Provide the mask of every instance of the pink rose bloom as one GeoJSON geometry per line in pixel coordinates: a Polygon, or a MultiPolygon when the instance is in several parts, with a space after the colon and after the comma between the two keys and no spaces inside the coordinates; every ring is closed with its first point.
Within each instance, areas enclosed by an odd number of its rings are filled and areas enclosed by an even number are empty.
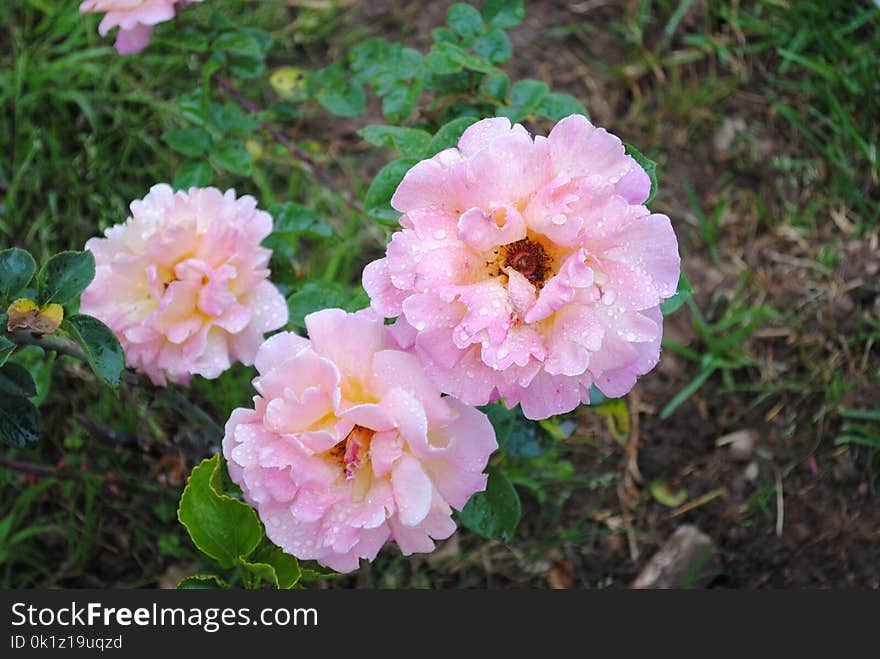
{"type": "Polygon", "coordinates": [[[175,2],[175,0],[84,0],[79,7],[80,13],[106,13],[99,26],[99,34],[104,37],[113,28],[118,26],[119,30],[115,43],[116,50],[122,55],[139,53],[149,44],[154,25],[174,18],[176,7],[181,9],[191,2],[199,2],[203,0],[189,0],[189,2],[175,2]]]}
{"type": "Polygon", "coordinates": [[[577,114],[561,120],[547,137],[531,137],[524,128],[503,118],[481,120],[466,130],[457,145],[415,165],[404,177],[391,202],[403,215],[384,258],[367,265],[362,278],[375,310],[387,317],[399,317],[394,329],[401,344],[412,347],[438,387],[468,404],[481,405],[500,395],[510,408],[519,402],[526,417],[538,419],[572,410],[587,398],[592,384],[611,397],[622,396],[658,362],[662,329],[660,302],[676,293],[680,265],[677,242],[669,218],[644,207],[651,185],[646,172],[626,153],[620,140],[577,114]]]}
{"type": "Polygon", "coordinates": [[[487,478],[482,472],[497,444],[487,416],[451,397],[443,397],[428,381],[415,355],[398,349],[381,319],[368,309],[352,315],[336,308],[313,313],[305,318],[310,341],[292,333],[279,333],[265,342],[257,354],[254,409],[235,409],[227,423],[223,447],[232,479],[241,486],[246,500],[258,510],[269,538],[287,552],[303,559],[313,559],[342,573],[358,568],[360,558],[374,559],[382,545],[392,537],[404,554],[433,551],[434,540],[447,538],[456,530],[450,507],[460,510],[474,493],[485,489],[487,478]]]}
{"type": "Polygon", "coordinates": [[[289,318],[285,299],[268,279],[271,250],[259,246],[272,231],[272,216],[256,208],[256,200],[250,196],[236,198],[234,189],[222,193],[214,188],[192,188],[187,192],[175,192],[166,184],[155,185],[144,199],[131,203],[132,215],[126,222],[106,229],[104,238],[92,238],[85,244],[96,260],[96,277],[81,297],[81,311],[99,318],[112,329],[125,349],[128,365],[147,375],[156,385],[164,385],[167,379],[186,385],[194,374],[215,379],[235,361],[252,364],[265,333],[283,327],[289,318]]]}

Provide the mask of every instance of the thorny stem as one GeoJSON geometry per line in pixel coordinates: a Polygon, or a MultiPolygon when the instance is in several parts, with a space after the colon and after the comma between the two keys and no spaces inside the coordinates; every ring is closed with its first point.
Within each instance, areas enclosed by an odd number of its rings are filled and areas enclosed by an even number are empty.
{"type": "MultiPolygon", "coordinates": [[[[31,345],[56,352],[61,355],[66,355],[88,364],[87,356],[73,341],[57,335],[44,335],[24,330],[18,330],[11,333],[12,341],[19,345],[31,345]]],[[[152,387],[154,395],[162,398],[184,416],[196,416],[206,425],[214,437],[221,437],[224,433],[223,429],[207,412],[184,396],[175,388],[152,387]]],[[[143,387],[145,383],[142,377],[127,368],[123,373],[123,379],[129,386],[143,387]]]]}

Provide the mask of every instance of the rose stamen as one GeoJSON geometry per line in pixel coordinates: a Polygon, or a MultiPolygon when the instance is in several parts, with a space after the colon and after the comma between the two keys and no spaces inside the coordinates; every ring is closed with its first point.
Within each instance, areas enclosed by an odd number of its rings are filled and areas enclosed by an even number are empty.
{"type": "Polygon", "coordinates": [[[516,270],[532,283],[538,285],[543,284],[549,272],[551,259],[544,248],[540,243],[525,238],[504,247],[504,266],[516,270]]]}

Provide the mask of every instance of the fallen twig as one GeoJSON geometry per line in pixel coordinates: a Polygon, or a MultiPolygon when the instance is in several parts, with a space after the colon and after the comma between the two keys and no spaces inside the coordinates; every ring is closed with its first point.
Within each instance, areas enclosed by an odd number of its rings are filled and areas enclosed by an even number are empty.
{"type": "Polygon", "coordinates": [[[776,527],[775,527],[777,538],[782,536],[784,520],[784,503],[783,488],[781,476],[779,469],[774,466],[774,470],[776,483],[776,496],[777,510],[776,527]]]}
{"type": "Polygon", "coordinates": [[[679,516],[689,511],[702,506],[719,497],[727,495],[727,489],[722,487],[711,491],[677,508],[668,515],[672,518],[679,516]]]}

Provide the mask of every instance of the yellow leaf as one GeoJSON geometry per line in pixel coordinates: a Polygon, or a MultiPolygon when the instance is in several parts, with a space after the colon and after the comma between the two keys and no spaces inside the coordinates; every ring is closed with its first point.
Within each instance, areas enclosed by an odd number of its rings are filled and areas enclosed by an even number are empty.
{"type": "Polygon", "coordinates": [[[297,101],[305,100],[308,97],[306,77],[302,69],[294,67],[283,67],[274,71],[270,76],[269,80],[271,85],[279,95],[288,100],[297,101]]]}
{"type": "Polygon", "coordinates": [[[256,161],[262,157],[263,153],[263,148],[259,141],[253,140],[247,140],[245,143],[246,148],[251,155],[253,160],[256,161]]]}
{"type": "Polygon", "coordinates": [[[29,330],[43,334],[50,334],[56,331],[62,322],[64,315],[63,309],[60,304],[51,303],[40,308],[35,301],[23,298],[13,302],[7,311],[8,315],[7,331],[22,330],[29,330]]]}

